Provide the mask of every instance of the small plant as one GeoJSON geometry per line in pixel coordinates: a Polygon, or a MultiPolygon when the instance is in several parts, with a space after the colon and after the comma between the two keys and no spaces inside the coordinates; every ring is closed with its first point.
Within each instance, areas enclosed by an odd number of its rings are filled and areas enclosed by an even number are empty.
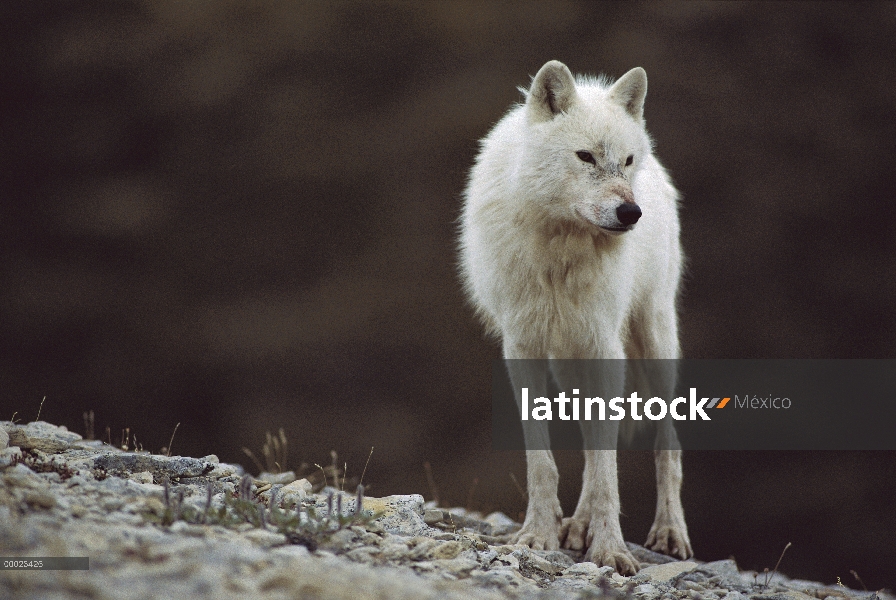
{"type": "Polygon", "coordinates": [[[440,498],[438,490],[432,471],[431,464],[426,460],[423,465],[428,485],[431,493],[432,499],[436,507],[440,506],[440,498]]]}
{"type": "Polygon", "coordinates": [[[55,472],[60,475],[61,481],[65,481],[75,475],[75,471],[70,468],[63,462],[57,462],[55,457],[46,460],[42,459],[35,453],[28,449],[23,449],[20,455],[14,456],[11,463],[13,466],[20,463],[23,464],[36,473],[55,472]]]}
{"type": "Polygon", "coordinates": [[[766,576],[764,586],[767,587],[769,583],[773,578],[787,550],[793,544],[789,542],[784,548],[772,573],[770,576],[766,567],[765,572],[766,576]]]}
{"type": "Polygon", "coordinates": [[[122,430],[121,443],[119,447],[122,451],[127,452],[133,449],[136,452],[144,452],[142,444],[138,442],[136,435],[131,433],[131,429],[129,427],[122,430]]]}
{"type": "Polygon", "coordinates": [[[82,414],[85,430],[84,440],[90,441],[95,439],[94,434],[95,419],[94,410],[86,411],[82,414]]]}
{"type": "Polygon", "coordinates": [[[177,430],[179,428],[180,422],[178,422],[175,426],[170,439],[168,445],[160,450],[160,454],[165,454],[166,458],[171,456],[171,449],[173,444],[173,440],[177,430]]]}
{"type": "Polygon", "coordinates": [[[868,590],[864,583],[855,570],[850,570],[850,572],[854,577],[862,586],[864,591],[868,591],[868,590]]]}
{"type": "Polygon", "coordinates": [[[216,509],[212,507],[213,484],[209,481],[203,509],[183,504],[183,489],[173,494],[167,478],[163,479],[163,510],[161,515],[146,514],[144,518],[163,526],[169,526],[178,520],[193,524],[221,525],[232,529],[246,523],[258,528],[273,527],[278,532],[286,535],[290,542],[305,545],[313,551],[319,542],[328,536],[351,525],[365,525],[382,516],[378,513],[365,514],[362,510],[364,488],[360,484],[357,490],[355,508],[347,514],[343,509],[343,495],[330,491],[327,496],[326,512],[319,512],[313,505],[306,508],[300,503],[293,509],[281,507],[277,497],[280,485],[271,488],[270,500],[265,504],[252,494],[252,477],[245,474],[241,479],[234,496],[224,496],[224,504],[216,509]]]}
{"type": "Polygon", "coordinates": [[[248,448],[243,447],[243,452],[252,460],[261,473],[264,471],[274,474],[278,474],[287,471],[286,467],[288,454],[288,443],[283,428],[279,428],[278,436],[274,437],[270,432],[266,432],[266,441],[263,446],[262,453],[264,457],[266,466],[262,466],[261,462],[257,458],[248,448]]]}
{"type": "Polygon", "coordinates": [[[42,407],[46,399],[46,396],[44,396],[40,404],[35,421],[36,422],[40,421],[39,420],[40,414],[42,407]]]}

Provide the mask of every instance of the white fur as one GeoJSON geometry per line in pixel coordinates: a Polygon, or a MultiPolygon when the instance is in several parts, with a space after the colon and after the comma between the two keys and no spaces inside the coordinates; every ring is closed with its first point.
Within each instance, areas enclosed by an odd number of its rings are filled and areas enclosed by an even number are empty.
{"type": "MultiPolygon", "coordinates": [[[[574,78],[564,64],[552,60],[539,71],[526,95],[526,102],[511,109],[484,139],[466,191],[461,234],[461,269],[468,295],[490,333],[501,340],[505,358],[679,358],[675,302],[682,268],[676,190],[654,155],[642,116],[647,79],[642,68],[633,69],[612,86],[606,79],[574,78]],[[621,226],[616,207],[633,201],[644,213],[631,230],[620,232],[605,230],[621,226]],[[588,151],[596,164],[584,161],[576,153],[588,151]]],[[[526,520],[516,540],[536,548],[588,548],[587,558],[631,574],[639,567],[623,542],[620,526],[615,450],[588,450],[581,497],[574,516],[563,521],[557,496],[557,470],[550,450],[527,451],[529,503],[526,520]]],[[[659,495],[656,519],[648,540],[650,547],[685,558],[692,555],[680,500],[681,470],[680,450],[657,450],[656,460],[659,495]]],[[[547,435],[545,425],[524,421],[527,448],[547,435]]],[[[675,447],[674,431],[661,425],[660,438],[675,447]]],[[[611,424],[594,424],[595,433],[617,435],[611,424]]]]}

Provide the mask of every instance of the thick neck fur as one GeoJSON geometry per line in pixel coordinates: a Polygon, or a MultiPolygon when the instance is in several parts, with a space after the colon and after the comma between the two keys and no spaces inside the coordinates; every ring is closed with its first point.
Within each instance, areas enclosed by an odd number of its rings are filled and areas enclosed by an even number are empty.
{"type": "Polygon", "coordinates": [[[562,285],[574,288],[590,287],[594,282],[592,278],[594,271],[601,259],[621,249],[624,244],[624,237],[607,235],[574,221],[563,221],[550,217],[539,211],[523,211],[518,214],[516,222],[519,238],[525,245],[526,260],[541,283],[550,286],[562,285]],[[529,213],[528,219],[522,216],[529,213]]]}

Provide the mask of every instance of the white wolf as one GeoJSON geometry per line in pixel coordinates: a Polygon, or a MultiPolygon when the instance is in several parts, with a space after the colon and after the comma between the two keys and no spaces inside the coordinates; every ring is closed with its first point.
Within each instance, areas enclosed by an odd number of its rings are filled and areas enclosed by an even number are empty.
{"type": "MultiPolygon", "coordinates": [[[[536,73],[523,104],[512,108],[483,141],[466,190],[461,233],[461,268],[466,290],[490,333],[500,338],[505,359],[632,358],[679,358],[676,301],[682,267],[676,190],[655,156],[642,118],[647,82],[645,70],[635,67],[612,85],[605,78],[575,78],[564,64],[551,60],[536,73]]],[[[546,441],[546,424],[523,421],[527,452],[528,510],[515,541],[537,549],[587,549],[586,559],[632,575],[639,567],[622,537],[615,450],[586,450],[582,492],[573,516],[564,520],[557,496],[559,474],[546,441]]],[[[664,420],[659,427],[655,457],[658,491],[656,516],[646,544],[653,549],[684,558],[692,556],[681,500],[681,454],[673,428],[664,420]]],[[[612,435],[614,449],[619,422],[597,422],[583,425],[584,434],[612,435]]],[[[511,379],[520,382],[521,376],[508,361],[511,379]]],[[[562,376],[555,367],[553,374],[562,388],[562,376]]],[[[606,384],[621,389],[623,380],[606,384]]]]}

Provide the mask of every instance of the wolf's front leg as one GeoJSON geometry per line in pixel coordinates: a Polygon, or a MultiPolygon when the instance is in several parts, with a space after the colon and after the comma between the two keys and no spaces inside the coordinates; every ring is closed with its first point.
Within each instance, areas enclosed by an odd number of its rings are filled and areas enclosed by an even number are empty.
{"type": "MultiPolygon", "coordinates": [[[[657,423],[655,458],[657,489],[657,505],[655,518],[645,545],[652,550],[684,559],[691,558],[693,554],[688,535],[681,498],[682,474],[682,452],[673,421],[669,415],[657,423]]],[[[631,361],[634,389],[643,390],[644,398],[654,395],[671,399],[674,395],[678,367],[676,359],[679,355],[677,336],[677,321],[673,310],[647,311],[632,325],[631,337],[633,349],[631,354],[648,360],[631,361]]]]}
{"type": "MultiPolygon", "coordinates": [[[[534,420],[530,414],[522,422],[527,461],[527,476],[528,506],[523,526],[512,539],[513,543],[525,544],[534,549],[556,550],[559,546],[559,535],[562,511],[557,494],[558,490],[559,474],[550,449],[550,441],[547,421],[534,420]]],[[[505,343],[506,364],[519,408],[522,412],[521,399],[521,390],[527,387],[530,399],[545,396],[548,373],[547,361],[521,357],[537,355],[537,351],[505,343]]]]}
{"type": "Polygon", "coordinates": [[[588,549],[584,558],[602,566],[610,566],[623,575],[634,575],[639,569],[639,564],[628,549],[623,538],[619,519],[620,509],[618,486],[616,450],[586,450],[582,492],[573,517],[563,520],[561,535],[563,547],[576,550],[588,549]]]}
{"type": "Polygon", "coordinates": [[[646,547],[659,552],[685,559],[692,557],[693,553],[689,539],[680,495],[682,480],[681,450],[672,423],[667,420],[658,423],[658,433],[656,442],[655,457],[657,488],[657,506],[655,519],[648,536],[646,547]]]}
{"type": "MultiPolygon", "coordinates": [[[[635,574],[640,567],[625,545],[619,520],[620,508],[617,471],[616,452],[619,422],[612,420],[599,420],[599,414],[580,421],[585,449],[585,465],[582,490],[578,504],[572,517],[563,521],[561,535],[564,547],[577,550],[587,550],[586,559],[601,565],[611,566],[621,574],[635,574]]],[[[615,359],[555,361],[552,365],[555,376],[563,389],[584,396],[608,399],[622,395],[625,377],[625,366],[620,348],[611,347],[598,355],[615,357],[615,359]]]]}
{"type": "Polygon", "coordinates": [[[559,476],[552,454],[549,450],[527,450],[527,476],[528,506],[523,526],[512,539],[512,543],[524,544],[533,549],[542,550],[555,550],[559,548],[559,538],[562,515],[562,510],[557,495],[559,476]]]}

